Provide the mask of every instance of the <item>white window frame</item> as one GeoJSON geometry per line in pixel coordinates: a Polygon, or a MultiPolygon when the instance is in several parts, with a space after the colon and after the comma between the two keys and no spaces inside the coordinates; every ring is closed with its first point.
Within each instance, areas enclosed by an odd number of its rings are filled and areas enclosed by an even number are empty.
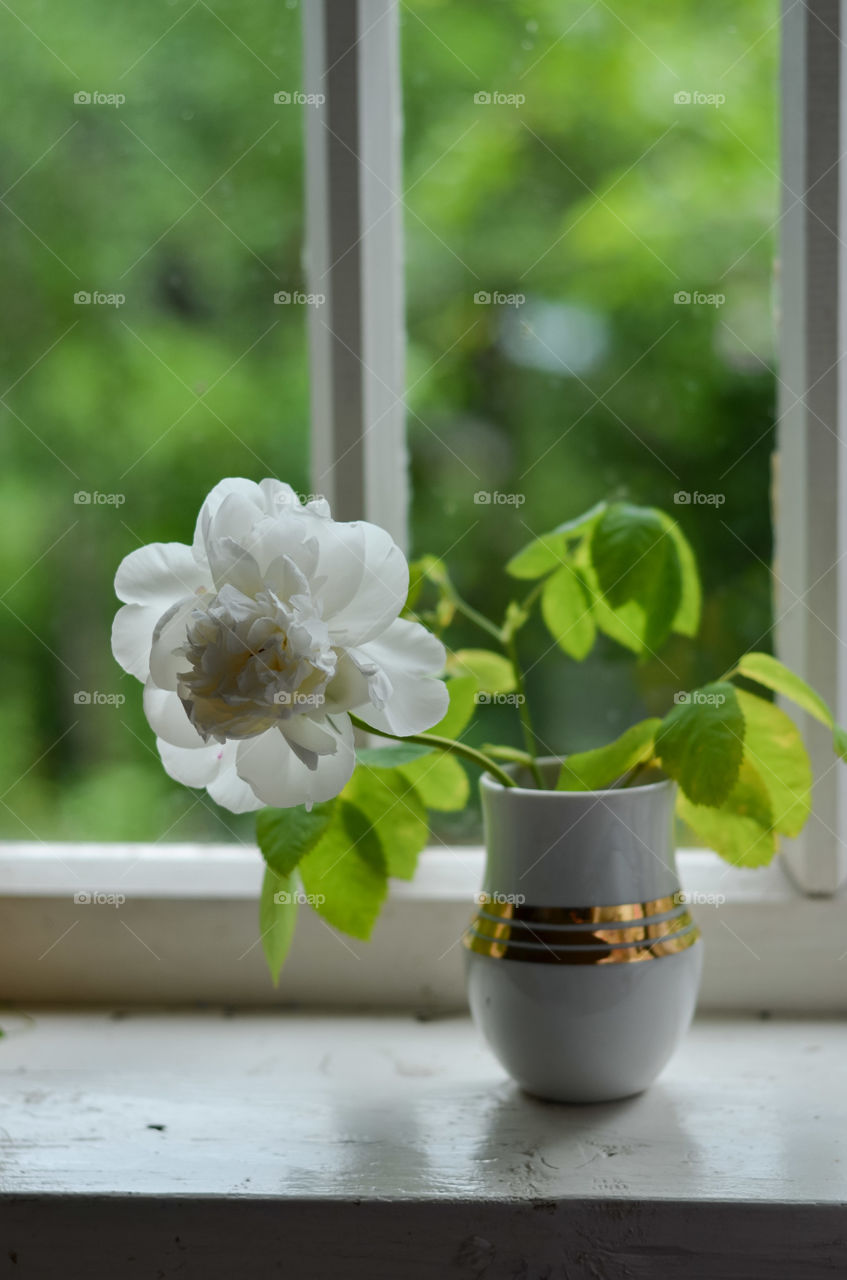
{"type": "MultiPolygon", "coordinates": [[[[0,966],[7,1000],[310,1002],[455,1008],[463,1002],[460,936],[482,877],[482,849],[430,849],[414,883],[396,885],[370,945],[350,943],[304,910],[280,991],[270,988],[258,943],[257,900],[262,867],[255,850],[230,846],[5,844],[0,846],[0,966]],[[126,895],[121,909],[75,905],[73,895],[90,891],[126,895]]],[[[325,106],[307,111],[307,262],[310,291],[326,294],[327,303],[310,318],[314,490],[326,494],[341,518],[366,517],[385,526],[405,545],[408,502],[405,447],[400,62],[397,0],[310,0],[304,7],[306,92],[326,95],[325,106]]],[[[777,482],[777,630],[779,653],[817,686],[847,720],[847,674],[839,632],[847,635],[847,589],[835,566],[847,552],[847,502],[841,501],[847,472],[841,447],[846,395],[839,359],[844,328],[844,265],[839,153],[844,95],[838,0],[783,1],[783,175],[779,474],[777,482]]],[[[807,724],[816,770],[815,815],[807,833],[771,868],[753,873],[728,868],[709,852],[680,851],[683,887],[707,900],[697,916],[707,941],[704,1006],[724,1009],[837,1010],[846,1007],[847,908],[836,891],[846,872],[844,775],[834,767],[826,735],[807,724]],[[719,911],[707,903],[725,897],[719,911]]]]}

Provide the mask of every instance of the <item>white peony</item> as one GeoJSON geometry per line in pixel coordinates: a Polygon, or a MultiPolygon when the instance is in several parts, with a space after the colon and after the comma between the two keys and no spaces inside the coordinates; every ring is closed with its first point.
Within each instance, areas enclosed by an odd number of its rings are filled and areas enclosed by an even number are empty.
{"type": "Polygon", "coordinates": [[[259,484],[235,477],[214,487],[201,508],[192,547],[179,543],[147,545],[127,555],[116,572],[115,591],[124,604],[115,617],[112,650],[123,669],[145,682],[144,708],[167,773],[188,786],[205,787],[216,802],[234,812],[318,802],[339,794],[355,767],[351,711],[376,730],[406,736],[433,727],[446,713],[448,698],[445,684],[435,677],[446,661],[443,645],[419,624],[398,618],[408,591],[408,566],[402,553],[385,530],[367,522],[335,523],[324,500],[302,504],[290,486],[269,478],[259,484]]]}

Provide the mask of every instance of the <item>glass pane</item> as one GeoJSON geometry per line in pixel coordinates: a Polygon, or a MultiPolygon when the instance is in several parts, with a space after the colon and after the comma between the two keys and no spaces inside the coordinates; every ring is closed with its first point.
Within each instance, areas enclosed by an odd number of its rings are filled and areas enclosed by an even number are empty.
{"type": "Polygon", "coordinates": [[[0,119],[2,174],[2,421],[0,626],[6,671],[0,694],[0,835],[10,838],[162,839],[223,838],[251,827],[165,777],[141,709],[141,686],[116,667],[109,650],[114,569],[126,553],[146,541],[189,540],[201,498],[222,475],[279,475],[307,490],[307,384],[302,269],[302,121],[298,5],[266,1],[117,5],[104,0],[36,0],[17,17],[7,5],[0,12],[7,109],[0,119]]]}
{"type": "MultiPolygon", "coordinates": [[[[774,422],[773,254],[779,207],[777,116],[778,4],[773,0],[673,4],[500,0],[418,0],[403,7],[410,415],[414,486],[413,550],[440,554],[452,562],[460,589],[477,608],[499,619],[510,595],[500,567],[520,546],[602,498],[623,498],[672,510],[698,551],[706,592],[703,626],[696,642],[678,639],[645,664],[605,640],[581,669],[553,649],[540,623],[521,635],[539,736],[552,754],[597,745],[645,714],[665,713],[675,692],[721,674],[741,651],[764,642],[771,625],[769,484],[774,422]]],[[[482,714],[476,741],[520,742],[514,710],[491,706],[482,714]]],[[[486,642],[474,629],[455,629],[461,644],[486,642]]]]}

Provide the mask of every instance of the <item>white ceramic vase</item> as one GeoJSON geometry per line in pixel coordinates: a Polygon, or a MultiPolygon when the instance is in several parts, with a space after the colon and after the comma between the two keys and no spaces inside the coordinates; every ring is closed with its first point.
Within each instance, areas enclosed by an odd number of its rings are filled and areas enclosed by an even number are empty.
{"type": "MultiPolygon", "coordinates": [[[[596,1102],[624,1097],[644,1090],[663,1069],[692,1018],[699,986],[703,944],[680,893],[674,850],[674,784],[659,774],[653,780],[631,788],[579,793],[507,787],[484,775],[481,785],[487,852],[486,874],[477,913],[464,936],[471,1014],[504,1068],[523,1089],[542,1098],[568,1102],[596,1102]]],[[[552,784],[559,762],[540,762],[552,784]]]]}

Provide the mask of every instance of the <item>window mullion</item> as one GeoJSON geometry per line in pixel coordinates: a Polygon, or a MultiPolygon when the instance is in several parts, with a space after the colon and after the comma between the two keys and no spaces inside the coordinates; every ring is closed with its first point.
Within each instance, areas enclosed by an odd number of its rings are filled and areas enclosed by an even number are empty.
{"type": "MultiPolygon", "coordinates": [[[[776,491],[776,585],[777,649],[780,656],[815,686],[844,719],[847,653],[841,637],[847,636],[847,542],[847,520],[843,500],[845,473],[843,377],[839,363],[844,290],[839,235],[841,53],[839,0],[816,0],[812,5],[783,0],[782,63],[782,169],[779,427],[776,491]]],[[[814,813],[801,839],[789,842],[784,855],[792,876],[807,892],[833,892],[847,873],[843,770],[832,767],[831,737],[824,727],[804,716],[815,778],[814,813]]]]}
{"type": "Polygon", "coordinates": [[[337,518],[368,518],[386,527],[401,545],[406,545],[407,495],[404,392],[405,360],[401,177],[401,103],[397,6],[394,0],[311,0],[304,8],[305,82],[318,105],[306,107],[307,267],[310,292],[326,300],[310,309],[310,345],[313,487],[328,497],[337,518]]]}

